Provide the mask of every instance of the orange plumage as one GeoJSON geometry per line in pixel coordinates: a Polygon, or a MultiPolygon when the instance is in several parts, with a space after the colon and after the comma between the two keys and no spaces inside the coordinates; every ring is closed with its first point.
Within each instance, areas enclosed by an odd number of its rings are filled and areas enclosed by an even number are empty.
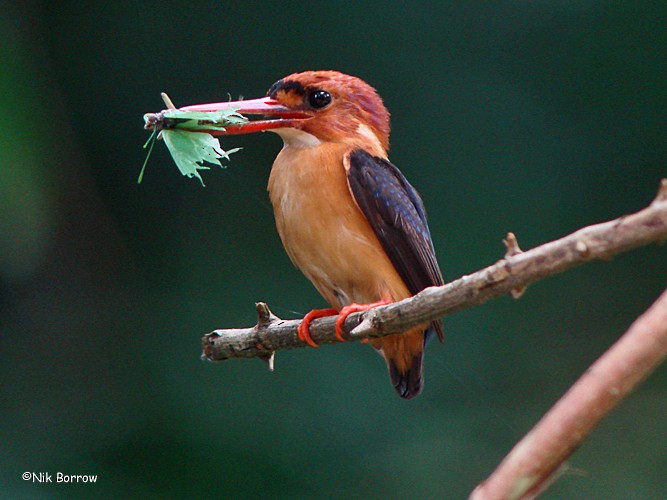
{"type": "MultiPolygon", "coordinates": [[[[284,145],[273,165],[268,184],[278,232],[290,258],[337,312],[349,305],[396,301],[409,297],[426,287],[443,283],[433,248],[421,198],[387,158],[389,139],[389,114],[375,90],[361,79],[333,71],[308,71],[287,76],[274,84],[265,99],[189,107],[208,111],[237,105],[242,113],[267,114],[277,118],[251,122],[247,125],[228,130],[227,134],[271,130],[283,137],[284,145]]],[[[420,392],[423,384],[422,367],[426,332],[435,332],[442,337],[441,322],[419,325],[403,333],[369,341],[385,357],[395,388],[401,397],[412,398],[420,392]]],[[[299,335],[311,344],[306,321],[299,335]]]]}

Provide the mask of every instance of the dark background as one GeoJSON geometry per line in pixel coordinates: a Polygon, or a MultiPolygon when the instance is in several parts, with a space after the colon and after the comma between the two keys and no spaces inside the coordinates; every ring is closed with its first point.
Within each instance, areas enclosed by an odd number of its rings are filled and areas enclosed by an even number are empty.
{"type": "MultiPolygon", "coordinates": [[[[162,109],[159,91],[167,91],[178,106],[227,99],[227,94],[259,97],[278,78],[305,69],[336,69],[362,77],[377,88],[393,115],[392,158],[421,193],[429,212],[433,238],[446,279],[451,280],[495,262],[505,253],[500,240],[511,229],[525,249],[646,206],[666,173],[667,8],[663,2],[579,1],[390,3],[386,2],[2,2],[0,22],[0,208],[0,390],[1,486],[10,497],[227,495],[238,497],[465,497],[573,382],[663,290],[667,273],[665,245],[643,248],[536,283],[519,302],[506,297],[445,319],[446,345],[431,344],[426,357],[426,391],[413,402],[394,395],[382,360],[366,346],[346,345],[278,353],[273,374],[259,361],[204,362],[199,360],[201,335],[215,328],[253,325],[255,300],[267,301],[277,315],[291,319],[325,303],[290,263],[275,232],[265,188],[270,166],[282,142],[273,134],[230,138],[222,146],[243,146],[226,169],[204,172],[205,187],[180,175],[162,143],[157,145],[141,186],[136,181],[145,153],[142,114],[162,109]],[[33,484],[20,480],[22,471],[99,475],[97,485],[33,484]]],[[[602,424],[570,460],[571,469],[551,488],[548,498],[657,498],[666,496],[667,440],[665,432],[667,373],[663,367],[602,424]]]]}

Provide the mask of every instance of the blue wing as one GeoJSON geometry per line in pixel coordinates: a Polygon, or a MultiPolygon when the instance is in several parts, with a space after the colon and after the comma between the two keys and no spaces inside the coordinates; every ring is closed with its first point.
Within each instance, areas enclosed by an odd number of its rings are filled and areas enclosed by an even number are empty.
{"type": "MultiPolygon", "coordinates": [[[[349,167],[347,171],[348,184],[356,202],[366,217],[388,256],[411,293],[415,294],[427,287],[445,284],[438,265],[427,221],[426,212],[420,196],[395,166],[385,159],[373,156],[361,149],[355,149],[348,154],[349,167]]],[[[432,322],[432,327],[442,341],[442,322],[440,320],[432,322]]]]}

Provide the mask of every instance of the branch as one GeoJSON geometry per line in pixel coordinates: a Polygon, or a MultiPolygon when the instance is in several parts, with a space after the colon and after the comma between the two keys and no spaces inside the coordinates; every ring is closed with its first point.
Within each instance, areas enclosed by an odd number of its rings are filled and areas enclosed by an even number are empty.
{"type": "MultiPolygon", "coordinates": [[[[583,228],[565,237],[524,252],[520,250],[511,232],[505,241],[508,251],[504,258],[488,267],[439,287],[429,287],[411,298],[348,316],[344,326],[352,341],[398,333],[418,324],[436,319],[479,304],[508,293],[519,297],[528,284],[596,259],[608,260],[615,255],[631,249],[667,239],[667,179],[662,179],[657,197],[648,207],[636,213],[607,222],[583,228]]],[[[259,319],[258,324],[252,328],[216,330],[202,337],[203,358],[212,361],[220,361],[225,359],[258,357],[273,361],[273,353],[278,350],[308,347],[296,336],[300,320],[282,320],[274,316],[262,302],[257,307],[259,319]]],[[[313,340],[319,344],[337,343],[334,333],[335,316],[313,321],[310,330],[313,340]]]]}
{"type": "Polygon", "coordinates": [[[583,441],[602,418],[640,384],[667,356],[667,289],[650,308],[632,324],[628,331],[602,356],[595,362],[524,438],[515,446],[489,478],[478,486],[470,496],[470,500],[520,499],[533,498],[546,489],[564,468],[562,463],[583,441]]]}

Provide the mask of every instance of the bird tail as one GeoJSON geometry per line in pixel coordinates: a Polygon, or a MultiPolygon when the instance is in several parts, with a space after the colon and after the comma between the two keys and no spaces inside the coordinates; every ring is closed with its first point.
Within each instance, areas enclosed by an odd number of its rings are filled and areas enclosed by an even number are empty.
{"type": "Polygon", "coordinates": [[[391,381],[396,391],[400,397],[407,399],[413,398],[420,394],[423,388],[423,351],[412,357],[409,367],[405,371],[401,371],[396,363],[391,360],[387,361],[391,381]]]}
{"type": "Polygon", "coordinates": [[[377,349],[386,360],[391,381],[399,396],[406,399],[414,398],[422,391],[424,382],[423,373],[423,358],[425,342],[427,337],[424,326],[420,326],[401,334],[392,335],[371,341],[371,345],[377,349]]]}

